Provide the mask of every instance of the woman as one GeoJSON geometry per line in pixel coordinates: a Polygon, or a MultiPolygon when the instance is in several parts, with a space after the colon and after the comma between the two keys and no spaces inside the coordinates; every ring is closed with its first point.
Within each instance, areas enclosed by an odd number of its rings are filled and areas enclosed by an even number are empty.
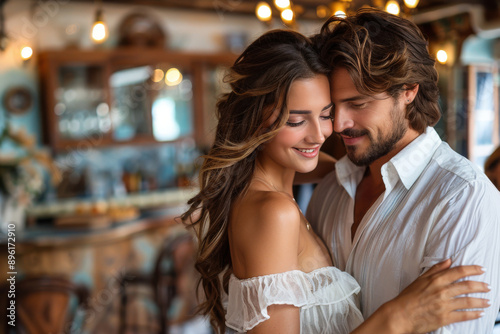
{"type": "Polygon", "coordinates": [[[328,71],[319,60],[307,38],[295,32],[278,30],[266,33],[250,45],[236,61],[230,72],[231,91],[220,100],[217,107],[219,121],[214,144],[204,161],[200,174],[200,193],[188,202],[191,206],[182,218],[196,228],[200,246],[196,266],[207,299],[201,306],[202,313],[209,314],[214,327],[220,334],[229,328],[238,332],[259,333],[406,333],[413,332],[424,333],[450,323],[480,317],[480,311],[452,312],[457,309],[487,307],[486,300],[471,298],[452,298],[463,293],[489,291],[482,282],[450,284],[465,276],[482,274],[481,268],[474,266],[449,269],[450,261],[438,264],[412,284],[395,299],[385,304],[364,322],[356,302],[359,286],[351,276],[335,268],[325,246],[314,233],[293,199],[292,186],[295,172],[307,173],[313,171],[318,163],[319,150],[325,139],[332,133],[331,112],[332,107],[327,76],[328,71]],[[223,291],[228,291],[227,315],[222,303],[223,291]]]}

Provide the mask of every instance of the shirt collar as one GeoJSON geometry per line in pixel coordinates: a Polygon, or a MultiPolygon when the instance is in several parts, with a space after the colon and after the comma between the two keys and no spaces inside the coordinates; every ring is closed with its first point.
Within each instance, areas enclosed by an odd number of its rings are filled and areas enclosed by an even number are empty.
{"type": "Polygon", "coordinates": [[[352,199],[356,198],[355,197],[356,189],[363,176],[367,166],[357,166],[346,155],[336,162],[335,169],[338,183],[344,188],[352,199]]]}
{"type": "Polygon", "coordinates": [[[419,136],[404,148],[388,162],[382,166],[382,172],[386,171],[387,174],[391,174],[392,169],[396,172],[406,189],[410,189],[421,174],[430,161],[434,153],[441,144],[443,142],[433,127],[427,127],[425,132],[419,136]]]}
{"type": "MultiPolygon", "coordinates": [[[[384,195],[384,199],[391,191],[400,179],[406,189],[410,189],[420,175],[428,164],[433,154],[442,142],[435,129],[431,127],[427,127],[426,131],[410,143],[388,162],[382,166],[381,171],[386,190],[384,195]]],[[[366,166],[356,166],[346,155],[339,160],[336,164],[336,174],[338,183],[344,188],[351,198],[355,198],[356,189],[364,174],[366,166]]]]}

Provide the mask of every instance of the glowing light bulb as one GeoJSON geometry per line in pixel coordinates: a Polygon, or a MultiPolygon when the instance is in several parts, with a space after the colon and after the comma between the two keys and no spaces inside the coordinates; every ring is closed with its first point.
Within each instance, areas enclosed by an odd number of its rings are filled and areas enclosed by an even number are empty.
{"type": "Polygon", "coordinates": [[[33,54],[33,51],[31,47],[27,46],[26,46],[22,48],[21,52],[21,56],[23,60],[27,60],[31,58],[33,54]]]}
{"type": "Polygon", "coordinates": [[[284,21],[289,22],[293,21],[294,15],[293,11],[290,9],[286,9],[281,12],[281,17],[283,20],[284,21]]]}
{"type": "Polygon", "coordinates": [[[412,9],[417,7],[417,6],[419,2],[419,0],[404,0],[404,2],[407,7],[412,9]]]}
{"type": "Polygon", "coordinates": [[[399,15],[400,11],[400,8],[398,2],[394,0],[391,0],[386,3],[385,11],[389,13],[395,15],[399,15]]]}
{"type": "Polygon", "coordinates": [[[98,8],[96,12],[94,23],[92,27],[91,34],[91,36],[94,42],[98,43],[102,43],[106,40],[108,35],[107,28],[104,22],[103,17],[102,9],[98,8]]]}
{"type": "Polygon", "coordinates": [[[159,82],[163,79],[164,75],[164,71],[160,69],[155,69],[153,73],[152,81],[153,80],[155,82],[159,82]]]}
{"type": "Polygon", "coordinates": [[[274,2],[276,7],[280,9],[285,9],[290,7],[290,0],[275,0],[274,2]]]}
{"type": "Polygon", "coordinates": [[[334,16],[341,17],[341,18],[345,18],[347,16],[345,12],[340,10],[338,12],[337,10],[334,14],[334,16]]]}
{"type": "Polygon", "coordinates": [[[272,17],[272,13],[271,8],[268,3],[264,2],[260,2],[257,4],[256,11],[256,15],[260,21],[269,21],[272,17]]]}
{"type": "Polygon", "coordinates": [[[106,40],[107,36],[107,29],[105,24],[101,21],[96,21],[93,26],[91,35],[93,40],[98,43],[100,43],[106,40]]]}
{"type": "Polygon", "coordinates": [[[447,62],[448,56],[446,52],[447,51],[441,50],[440,49],[437,53],[437,59],[441,64],[445,64],[447,62]]]}
{"type": "Polygon", "coordinates": [[[179,84],[182,80],[182,75],[180,71],[176,68],[171,68],[166,72],[165,77],[165,83],[169,86],[174,86],[179,84]]]}

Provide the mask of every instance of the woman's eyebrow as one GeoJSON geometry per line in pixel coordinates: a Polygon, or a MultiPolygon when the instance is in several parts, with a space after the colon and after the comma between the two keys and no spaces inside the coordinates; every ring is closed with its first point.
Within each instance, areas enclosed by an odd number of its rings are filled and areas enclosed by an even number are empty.
{"type": "Polygon", "coordinates": [[[332,107],[333,106],[333,102],[332,102],[326,106],[322,109],[322,111],[326,110],[332,107]]]}

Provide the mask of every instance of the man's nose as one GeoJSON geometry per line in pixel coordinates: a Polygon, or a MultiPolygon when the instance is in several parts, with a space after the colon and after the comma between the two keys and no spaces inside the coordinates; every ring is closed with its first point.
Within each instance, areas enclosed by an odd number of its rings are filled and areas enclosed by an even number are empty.
{"type": "Polygon", "coordinates": [[[354,122],[349,112],[343,108],[339,107],[335,109],[334,116],[334,132],[339,133],[346,129],[351,128],[354,126],[354,122]]]}

